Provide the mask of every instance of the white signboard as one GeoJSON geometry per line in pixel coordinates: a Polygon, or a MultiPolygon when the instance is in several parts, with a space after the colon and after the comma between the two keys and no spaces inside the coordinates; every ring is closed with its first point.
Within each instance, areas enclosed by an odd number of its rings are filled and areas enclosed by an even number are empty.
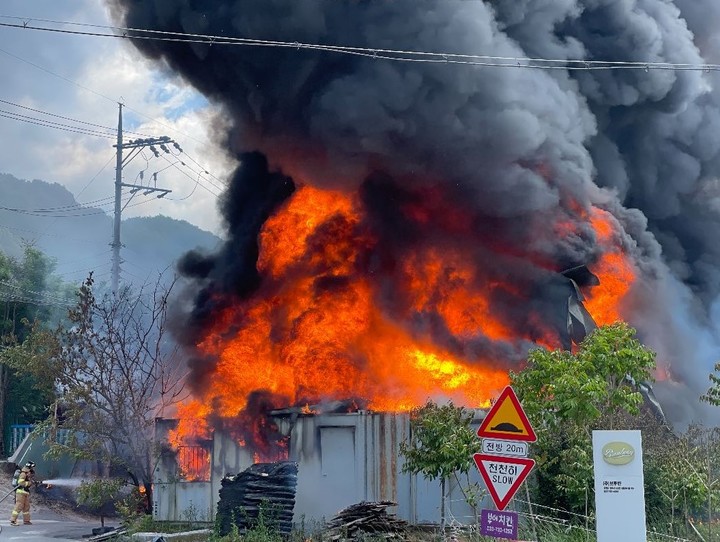
{"type": "Polygon", "coordinates": [[[529,448],[528,443],[526,442],[508,440],[490,439],[486,438],[482,440],[482,454],[492,454],[522,457],[527,457],[529,448]]]}
{"type": "Polygon", "coordinates": [[[597,542],[617,542],[623,540],[638,542],[646,542],[646,526],[641,431],[593,431],[593,456],[594,462],[597,542]]]}

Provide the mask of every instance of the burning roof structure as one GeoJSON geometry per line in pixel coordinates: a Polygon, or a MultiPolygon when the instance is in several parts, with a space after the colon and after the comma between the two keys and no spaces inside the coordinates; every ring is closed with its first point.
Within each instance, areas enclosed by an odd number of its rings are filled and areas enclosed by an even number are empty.
{"type": "Polygon", "coordinates": [[[191,252],[179,263],[193,299],[192,310],[178,316],[178,334],[189,350],[195,398],[181,407],[174,437],[178,443],[220,428],[241,443],[253,442],[258,461],[282,457],[284,440],[262,413],[284,407],[347,399],[375,411],[405,411],[434,396],[481,407],[507,382],[507,370],[519,368],[533,344],[560,349],[592,326],[627,319],[659,354],[661,381],[674,392],[676,417],[700,393],[718,345],[709,328],[719,290],[720,247],[711,233],[720,225],[716,184],[720,167],[720,111],[714,71],[656,69],[568,69],[563,60],[701,63],[719,52],[709,21],[720,19],[720,6],[713,0],[573,0],[560,2],[433,0],[366,1],[362,0],[112,0],[118,19],[131,28],[298,43],[298,47],[222,45],[203,38],[187,43],[128,37],[145,55],[170,68],[219,106],[226,121],[219,137],[239,163],[219,204],[228,239],[215,254],[191,252]],[[300,43],[499,57],[559,59],[554,69],[530,69],[521,61],[505,67],[392,60],[299,47],[300,43]]]}

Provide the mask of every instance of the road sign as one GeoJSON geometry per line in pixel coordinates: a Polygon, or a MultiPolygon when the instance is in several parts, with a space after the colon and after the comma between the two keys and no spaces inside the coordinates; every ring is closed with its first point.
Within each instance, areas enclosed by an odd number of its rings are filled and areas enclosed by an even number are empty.
{"type": "Polygon", "coordinates": [[[537,440],[535,433],[516,395],[511,387],[507,386],[503,391],[486,416],[477,432],[478,436],[482,438],[489,438],[533,442],[537,440]]]}
{"type": "Polygon", "coordinates": [[[529,445],[527,442],[493,439],[485,438],[482,441],[482,454],[499,455],[521,457],[528,457],[529,445]]]}
{"type": "Polygon", "coordinates": [[[529,458],[507,457],[482,454],[474,454],[473,458],[483,478],[493,500],[498,510],[503,510],[507,505],[535,465],[535,461],[529,458]]]}
{"type": "Polygon", "coordinates": [[[518,513],[511,511],[499,511],[483,509],[481,512],[481,534],[485,536],[517,540],[518,522],[518,513]]]}

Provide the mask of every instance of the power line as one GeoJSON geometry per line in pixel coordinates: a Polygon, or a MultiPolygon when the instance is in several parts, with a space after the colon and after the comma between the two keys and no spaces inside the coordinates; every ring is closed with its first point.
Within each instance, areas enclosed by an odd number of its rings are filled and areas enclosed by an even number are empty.
{"type": "MultiPolygon", "coordinates": [[[[181,173],[187,177],[193,182],[198,183],[201,178],[199,175],[197,179],[192,178],[189,174],[178,167],[176,162],[171,162],[167,157],[163,155],[162,158],[166,160],[167,162],[181,173]]],[[[216,193],[203,184],[199,184],[202,188],[215,197],[219,197],[219,194],[216,193]]],[[[217,188],[211,182],[210,186],[217,188]]]]}
{"type": "Polygon", "coordinates": [[[67,125],[57,125],[57,123],[52,123],[26,116],[11,113],[0,110],[0,116],[12,120],[19,121],[44,127],[48,128],[52,128],[64,131],[85,135],[110,139],[114,139],[111,134],[92,133],[88,131],[77,129],[70,127],[63,127],[67,125]]]}
{"type": "Polygon", "coordinates": [[[51,300],[61,302],[66,302],[67,299],[52,295],[46,292],[39,292],[25,288],[19,285],[5,281],[0,281],[0,285],[8,288],[12,290],[18,290],[24,293],[31,294],[38,296],[51,300]]]}
{"type": "MultiPolygon", "coordinates": [[[[56,73],[40,65],[0,48],[0,52],[27,64],[42,71],[65,81],[105,99],[115,104],[116,100],[87,86],[81,84],[76,81],[56,73]]],[[[204,142],[193,136],[164,123],[158,119],[150,116],[125,104],[125,108],[167,129],[202,144],[204,142]]],[[[204,172],[222,183],[227,184],[209,171],[183,150],[177,147],[181,153],[185,154],[185,156],[203,170],[204,172]]],[[[17,104],[0,100],[0,101],[21,107],[17,104]]],[[[128,131],[130,133],[140,135],[138,132],[128,131]]],[[[108,162],[112,160],[112,157],[108,162]]],[[[38,125],[43,126],[43,124],[38,125]]]]}
{"type": "Polygon", "coordinates": [[[224,182],[222,186],[219,186],[209,179],[202,177],[203,171],[197,171],[182,160],[179,160],[173,164],[176,168],[178,163],[189,170],[191,172],[196,175],[201,179],[208,183],[208,185],[212,187],[219,192],[223,192],[227,185],[224,182]]]}
{"type": "MultiPolygon", "coordinates": [[[[28,209],[21,209],[20,211],[36,212],[38,213],[62,211],[72,211],[80,209],[86,209],[88,206],[97,205],[101,206],[108,203],[108,201],[113,199],[112,195],[104,198],[83,203],[78,202],[76,203],[64,206],[42,208],[28,209]]],[[[8,208],[4,208],[4,210],[9,210],[8,208]]]]}
{"type": "MultiPolygon", "coordinates": [[[[79,198],[85,191],[99,176],[105,169],[109,164],[115,157],[115,154],[113,153],[108,160],[94,176],[88,182],[78,193],[75,197],[79,198]]],[[[83,203],[83,205],[87,205],[87,203],[83,203]]]]}
{"type": "Polygon", "coordinates": [[[19,20],[23,23],[0,22],[0,26],[22,29],[76,35],[139,40],[162,41],[195,44],[289,48],[311,50],[365,57],[383,60],[440,64],[454,64],[492,67],[538,69],[586,70],[651,69],[689,71],[720,71],[720,64],[705,63],[701,64],[650,61],[619,61],[562,59],[463,54],[361,47],[344,46],[256,39],[157,30],[94,24],[0,15],[0,18],[19,20]],[[94,31],[74,30],[44,26],[30,25],[31,20],[52,24],[83,27],[111,31],[107,33],[94,31]]]}
{"type": "MultiPolygon", "coordinates": [[[[33,216],[43,217],[62,218],[81,217],[97,215],[106,215],[109,210],[104,210],[101,205],[97,211],[90,208],[79,206],[76,208],[71,208],[65,209],[66,212],[87,210],[87,212],[76,214],[50,214],[63,211],[62,208],[31,209],[0,206],[0,210],[33,216]]],[[[126,205],[126,207],[133,207],[154,200],[150,198],[131,205],[126,205]]],[[[130,194],[129,197],[125,197],[122,201],[127,204],[132,200],[135,194],[130,194]]],[[[102,198],[105,200],[111,200],[115,197],[102,198]]],[[[111,203],[111,201],[107,201],[104,205],[111,203]]]]}
{"type": "MultiPolygon", "coordinates": [[[[113,134],[115,133],[115,128],[97,124],[49,112],[15,103],[7,100],[0,99],[0,103],[2,103],[41,114],[64,120],[97,128],[100,128],[113,134]]],[[[143,137],[152,137],[141,133],[130,131],[124,131],[127,133],[143,137]]]]}
{"type": "MultiPolygon", "coordinates": [[[[80,243],[86,243],[93,238],[85,237],[68,237],[64,235],[58,234],[49,234],[45,232],[20,228],[13,227],[2,224],[0,224],[0,229],[3,229],[15,232],[20,232],[33,234],[37,234],[41,236],[53,237],[57,238],[61,238],[65,241],[80,243]]],[[[21,236],[15,234],[19,237],[21,236]]]]}
{"type": "Polygon", "coordinates": [[[2,109],[0,109],[0,112],[16,117],[20,120],[27,119],[38,122],[47,124],[48,126],[53,127],[69,128],[74,130],[83,131],[91,135],[98,135],[105,136],[113,133],[110,131],[102,131],[80,126],[74,126],[69,124],[56,122],[49,120],[31,116],[2,109]]]}
{"type": "Polygon", "coordinates": [[[61,262],[56,264],[56,267],[60,267],[66,265],[74,265],[78,262],[81,262],[86,260],[99,259],[103,258],[108,255],[111,251],[111,249],[107,249],[102,252],[82,257],[83,258],[74,258],[70,261],[61,262]]]}
{"type": "MultiPolygon", "coordinates": [[[[117,100],[110,97],[102,93],[84,85],[72,79],[68,78],[38,64],[19,56],[4,49],[0,48],[0,52],[17,60],[64,81],[74,85],[84,90],[116,104],[117,100]]],[[[150,120],[167,129],[200,143],[204,142],[189,134],[183,132],[166,124],[161,121],[125,104],[126,109],[132,111],[138,115],[150,120]]]]}
{"type": "Polygon", "coordinates": [[[9,297],[0,297],[0,301],[9,302],[14,302],[27,304],[31,305],[42,306],[51,306],[63,308],[71,308],[75,306],[75,305],[68,303],[61,303],[21,296],[12,295],[9,297]]]}
{"type": "Polygon", "coordinates": [[[227,181],[221,179],[214,175],[210,172],[206,170],[206,168],[199,163],[191,156],[187,154],[184,150],[180,149],[180,152],[185,155],[185,156],[202,170],[205,174],[209,175],[216,180],[226,186],[228,185],[227,181]]]}

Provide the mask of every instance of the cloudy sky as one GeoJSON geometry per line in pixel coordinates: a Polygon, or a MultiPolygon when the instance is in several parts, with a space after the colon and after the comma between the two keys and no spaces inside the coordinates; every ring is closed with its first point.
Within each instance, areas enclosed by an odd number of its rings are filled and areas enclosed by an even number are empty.
{"type": "MultiPolygon", "coordinates": [[[[108,138],[89,136],[15,120],[18,114],[64,124],[76,124],[18,107],[14,104],[112,128],[117,127],[118,101],[125,103],[124,129],[151,136],[168,135],[179,143],[184,153],[157,159],[148,150],[125,169],[125,183],[140,183],[140,170],[145,183],[158,171],[157,186],[174,190],[166,199],[137,196],[124,212],[124,217],[161,214],[188,221],[206,230],[221,233],[215,205],[222,181],[233,166],[231,160],[210,140],[208,127],[220,121],[219,114],[197,93],[174,76],[149,63],[133,47],[119,39],[71,35],[1,27],[0,32],[0,71],[3,83],[0,89],[0,171],[24,179],[39,179],[64,185],[82,202],[93,202],[113,195],[114,169],[114,141],[108,138]],[[200,166],[209,173],[199,175],[200,166]]],[[[0,9],[0,22],[17,23],[11,16],[33,19],[35,24],[46,25],[37,19],[104,24],[112,24],[103,0],[4,0],[0,9]]],[[[104,199],[102,207],[111,211],[113,202],[104,199]]]]}

